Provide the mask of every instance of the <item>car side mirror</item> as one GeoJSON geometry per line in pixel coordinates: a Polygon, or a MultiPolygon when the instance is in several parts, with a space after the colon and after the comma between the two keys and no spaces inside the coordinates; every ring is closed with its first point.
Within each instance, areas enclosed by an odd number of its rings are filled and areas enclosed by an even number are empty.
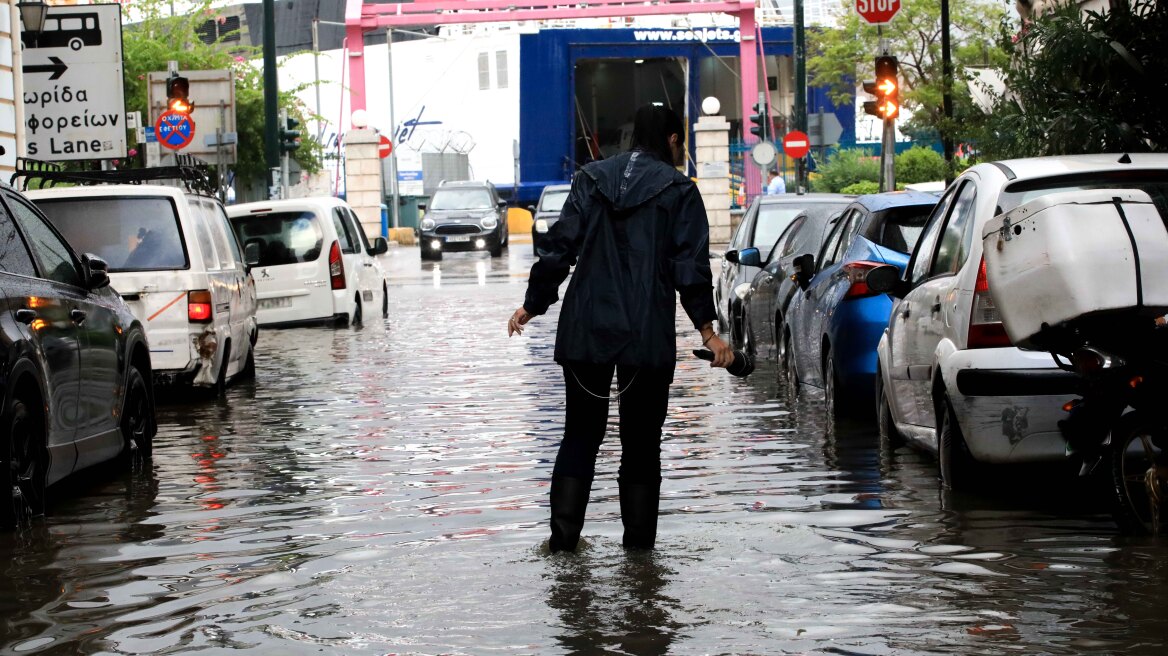
{"type": "Polygon", "coordinates": [[[795,258],[793,262],[793,278],[800,288],[804,290],[808,288],[814,273],[815,259],[813,254],[808,253],[795,258]]]}
{"type": "Polygon", "coordinates": [[[901,272],[897,267],[890,265],[882,265],[869,270],[865,276],[865,281],[870,291],[878,293],[892,293],[896,291],[899,286],[901,276],[901,272]]]}
{"type": "Polygon", "coordinates": [[[743,266],[760,267],[762,266],[761,254],[759,249],[751,247],[751,248],[742,249],[736,253],[739,264],[743,266]]]}
{"type": "Polygon", "coordinates": [[[261,256],[260,240],[254,239],[246,242],[244,246],[244,262],[248,269],[259,265],[261,256]]]}
{"type": "Polygon", "coordinates": [[[725,261],[735,264],[739,263],[739,254],[737,250],[728,250],[722,256],[725,261]]]}
{"type": "Polygon", "coordinates": [[[428,205],[423,203],[419,203],[416,205],[418,212],[423,213],[425,212],[428,206],[428,205]]]}
{"type": "Polygon", "coordinates": [[[101,258],[95,255],[85,253],[82,259],[86,269],[86,284],[89,290],[95,290],[103,288],[110,284],[110,279],[108,273],[108,264],[101,258]]]}
{"type": "Polygon", "coordinates": [[[527,206],[528,211],[532,213],[533,215],[536,211],[536,209],[534,205],[531,205],[527,206]]]}
{"type": "Polygon", "coordinates": [[[500,200],[497,202],[497,206],[502,209],[502,208],[506,208],[508,204],[506,200],[500,200]]]}
{"type": "Polygon", "coordinates": [[[371,247],[368,251],[369,254],[373,256],[382,255],[388,251],[388,241],[383,237],[378,236],[374,239],[371,247]]]}

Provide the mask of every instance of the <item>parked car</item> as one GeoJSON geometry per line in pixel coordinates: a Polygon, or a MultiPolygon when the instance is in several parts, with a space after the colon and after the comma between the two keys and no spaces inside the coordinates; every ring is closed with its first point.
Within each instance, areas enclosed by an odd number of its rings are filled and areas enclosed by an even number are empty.
{"type": "Polygon", "coordinates": [[[723,331],[728,331],[732,345],[740,348],[743,344],[743,300],[760,267],[741,263],[738,257],[739,251],[749,248],[758,249],[761,261],[767,261],[775,241],[800,213],[806,213],[819,219],[842,209],[856,197],[837,194],[784,194],[756,197],[744,215],[722,257],[722,264],[714,290],[719,323],[723,331]]]}
{"type": "Polygon", "coordinates": [[[1065,416],[1061,406],[1077,395],[1076,375],[1056,367],[1049,353],[1020,350],[1012,345],[995,306],[982,255],[982,234],[986,222],[1042,195],[1081,189],[1146,188],[1164,215],[1168,212],[1168,154],[1114,154],[1021,159],[977,165],[966,171],[946,190],[925,227],[902,278],[896,279],[888,268],[873,269],[867,276],[871,289],[891,292],[898,300],[878,349],[877,412],[881,432],[891,438],[902,436],[915,445],[938,454],[943,481],[950,487],[962,487],[975,477],[977,464],[1063,460],[1066,446],[1056,423],[1065,416]]]}
{"type": "Polygon", "coordinates": [[[143,326],[110,285],[105,263],[94,255],[78,256],[41,213],[10,186],[0,184],[0,345],[4,359],[0,369],[2,408],[0,423],[0,452],[5,458],[0,470],[0,526],[11,526],[26,516],[42,514],[45,506],[45,488],[82,469],[123,456],[151,456],[155,425],[150,351],[143,326]]]}
{"type": "Polygon", "coordinates": [[[758,255],[744,254],[748,260],[759,257],[761,269],[751,282],[743,300],[743,318],[746,348],[753,353],[772,356],[781,362],[784,356],[782,349],[785,327],[784,318],[795,292],[798,288],[792,277],[796,269],[796,259],[806,252],[817,252],[832,226],[836,225],[841,215],[840,210],[830,214],[818,213],[812,214],[802,213],[795,218],[770,249],[770,256],[764,260],[758,255]]]}
{"type": "Polygon", "coordinates": [[[457,182],[444,182],[435,190],[419,226],[421,259],[441,259],[444,252],[487,250],[492,257],[500,257],[509,240],[507,221],[507,204],[499,196],[493,184],[488,181],[461,181],[457,182]]]}
{"type": "Polygon", "coordinates": [[[533,216],[532,239],[533,254],[538,255],[539,241],[559,219],[560,212],[567,199],[571,186],[570,184],[547,185],[542,192],[537,205],[531,208],[533,216]]]}
{"type": "Polygon", "coordinates": [[[388,251],[387,241],[379,236],[370,243],[355,212],[342,200],[331,196],[245,203],[226,208],[235,234],[245,251],[258,254],[253,273],[257,288],[257,319],[260,326],[287,326],[331,322],[341,325],[360,324],[366,312],[375,312],[382,317],[388,316],[388,300],[386,276],[377,256],[388,251]]]}
{"type": "Polygon", "coordinates": [[[931,211],[939,199],[935,195],[917,192],[893,192],[862,196],[847,207],[820,249],[805,255],[805,264],[797,275],[798,288],[785,316],[790,341],[786,366],[793,368],[788,377],[794,382],[824,388],[830,417],[843,413],[870,412],[876,371],[876,347],[887,326],[893,302],[887,294],[874,292],[867,285],[865,276],[869,270],[882,265],[891,265],[902,271],[931,211]]]}
{"type": "Polygon", "coordinates": [[[212,195],[163,184],[89,184],[78,186],[31,190],[27,193],[77,251],[94,253],[107,262],[111,282],[142,323],[149,340],[156,384],[189,384],[221,393],[230,380],[254,373],[254,349],[258,333],[255,284],[220,201],[212,195]]]}

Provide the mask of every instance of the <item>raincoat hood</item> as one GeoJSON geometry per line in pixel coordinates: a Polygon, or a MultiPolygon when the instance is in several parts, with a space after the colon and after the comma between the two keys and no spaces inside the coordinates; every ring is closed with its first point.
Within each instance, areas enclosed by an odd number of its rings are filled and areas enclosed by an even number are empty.
{"type": "Polygon", "coordinates": [[[664,164],[660,158],[648,151],[634,150],[585,167],[583,171],[595,184],[597,193],[604,197],[615,211],[624,212],[634,209],[657,197],[671,185],[689,181],[674,168],[664,164]]]}

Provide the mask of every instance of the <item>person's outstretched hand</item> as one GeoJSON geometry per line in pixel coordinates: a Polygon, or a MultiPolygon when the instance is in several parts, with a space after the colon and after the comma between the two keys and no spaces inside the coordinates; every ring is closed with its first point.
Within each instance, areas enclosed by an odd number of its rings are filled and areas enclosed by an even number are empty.
{"type": "Polygon", "coordinates": [[[522,334],[524,327],[533,316],[529,314],[522,306],[516,310],[508,321],[508,337],[513,336],[515,334],[522,334]]]}
{"type": "Polygon", "coordinates": [[[725,368],[732,364],[734,357],[734,350],[718,336],[715,334],[706,342],[705,347],[709,349],[714,355],[714,359],[710,363],[710,367],[718,367],[725,368]]]}

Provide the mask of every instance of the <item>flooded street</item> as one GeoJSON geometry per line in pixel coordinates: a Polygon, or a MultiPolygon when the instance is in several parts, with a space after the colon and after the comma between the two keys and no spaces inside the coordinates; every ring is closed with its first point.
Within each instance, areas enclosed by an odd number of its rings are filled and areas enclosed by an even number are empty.
{"type": "MultiPolygon", "coordinates": [[[[1109,516],[1088,497],[1012,470],[993,471],[994,486],[979,496],[943,494],[933,458],[905,449],[882,455],[874,425],[843,426],[826,437],[821,401],[806,392],[792,403],[769,363],[743,381],[687,356],[678,365],[665,432],[661,513],[656,552],[628,555],[622,548],[616,477],[618,439],[613,431],[602,450],[580,554],[547,555],[548,481],[562,429],[562,374],[552,360],[557,305],[519,338],[506,338],[506,320],[523,299],[531,246],[515,244],[501,261],[470,253],[423,265],[415,247],[390,249],[390,318],[355,329],[307,328],[260,332],[257,381],[234,385],[222,401],[174,398],[159,407],[153,462],[130,474],[103,469],[58,490],[48,517],[21,531],[0,533],[0,653],[36,654],[220,652],[245,648],[261,654],[663,654],[1164,653],[1168,646],[1168,541],[1119,537],[1109,516]]],[[[679,309],[679,350],[686,354],[698,344],[679,309]]]]}

